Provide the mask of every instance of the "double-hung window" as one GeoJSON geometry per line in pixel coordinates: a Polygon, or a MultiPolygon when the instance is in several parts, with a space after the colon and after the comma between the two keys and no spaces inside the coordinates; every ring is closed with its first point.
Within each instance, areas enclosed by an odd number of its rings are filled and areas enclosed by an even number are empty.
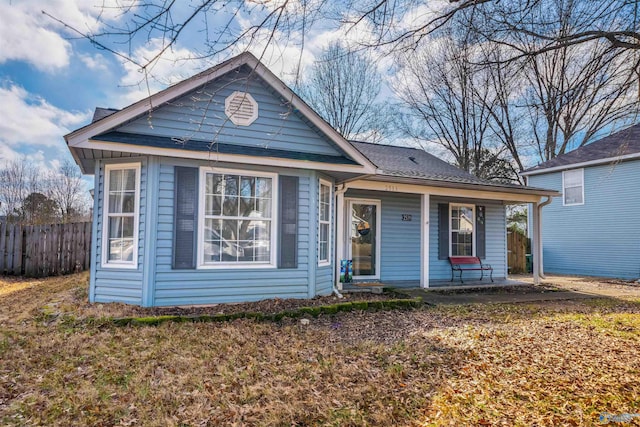
{"type": "Polygon", "coordinates": [[[580,205],[584,204],[584,169],[576,169],[576,170],[563,171],[563,206],[580,205]]]}
{"type": "Polygon", "coordinates": [[[330,264],[330,246],[331,224],[331,208],[332,204],[331,185],[328,181],[320,180],[319,185],[319,219],[318,242],[318,264],[321,266],[330,264]]]}
{"type": "Polygon", "coordinates": [[[474,243],[475,205],[450,204],[450,256],[475,256],[474,243]]]}
{"type": "Polygon", "coordinates": [[[102,263],[104,267],[137,268],[139,208],[140,163],[133,164],[123,164],[105,165],[105,190],[103,230],[102,263]]]}
{"type": "Polygon", "coordinates": [[[277,178],[276,174],[258,173],[243,171],[212,170],[209,168],[201,168],[199,252],[201,267],[244,265],[275,265],[275,213],[277,178]]]}

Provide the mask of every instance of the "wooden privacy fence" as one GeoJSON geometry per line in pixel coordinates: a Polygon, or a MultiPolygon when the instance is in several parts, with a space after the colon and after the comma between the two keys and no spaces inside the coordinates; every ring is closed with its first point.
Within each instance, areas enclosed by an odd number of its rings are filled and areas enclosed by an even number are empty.
{"type": "Polygon", "coordinates": [[[517,232],[508,232],[507,235],[508,262],[509,272],[513,274],[525,273],[527,272],[526,263],[526,259],[528,242],[528,238],[522,234],[517,232]]]}
{"type": "Polygon", "coordinates": [[[76,223],[24,226],[4,223],[0,223],[0,274],[17,275],[22,275],[30,277],[43,277],[71,273],[89,269],[90,263],[91,233],[91,222],[86,222],[76,223]]]}

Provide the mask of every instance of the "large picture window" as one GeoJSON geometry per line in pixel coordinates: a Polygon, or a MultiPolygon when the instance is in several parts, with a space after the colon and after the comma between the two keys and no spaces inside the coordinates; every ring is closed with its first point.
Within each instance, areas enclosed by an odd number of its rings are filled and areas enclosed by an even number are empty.
{"type": "Polygon", "coordinates": [[[474,249],[474,229],[475,205],[450,204],[450,256],[475,256],[474,249]]]}
{"type": "Polygon", "coordinates": [[[330,246],[331,224],[331,208],[332,204],[331,185],[328,181],[321,180],[319,184],[319,219],[318,242],[318,261],[319,265],[328,265],[330,262],[330,246]]]}
{"type": "Polygon", "coordinates": [[[584,179],[583,169],[576,169],[578,170],[563,171],[563,203],[565,206],[570,205],[580,205],[584,204],[584,179]]]}
{"type": "Polygon", "coordinates": [[[276,179],[276,174],[254,174],[246,172],[224,171],[212,171],[208,169],[202,169],[201,178],[201,226],[199,234],[200,245],[200,266],[215,266],[239,264],[274,264],[275,223],[274,219],[276,179]]]}
{"type": "Polygon", "coordinates": [[[106,267],[137,268],[137,262],[139,207],[139,195],[140,163],[135,164],[109,165],[105,166],[105,185],[103,235],[103,249],[102,264],[106,267]]]}

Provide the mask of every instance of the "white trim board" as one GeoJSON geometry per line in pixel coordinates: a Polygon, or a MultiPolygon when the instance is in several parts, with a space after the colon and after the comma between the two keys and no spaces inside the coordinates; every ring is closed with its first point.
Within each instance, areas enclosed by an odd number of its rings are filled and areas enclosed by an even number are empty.
{"type": "MultiPolygon", "coordinates": [[[[141,162],[131,162],[129,163],[114,163],[106,164],[104,168],[103,178],[102,215],[102,227],[101,268],[106,269],[138,269],[139,230],[140,214],[140,194],[141,172],[141,162]],[[109,231],[109,210],[110,174],[112,170],[135,170],[135,190],[134,211],[132,216],[134,220],[132,258],[132,262],[124,261],[109,261],[108,257],[109,231]]],[[[96,199],[99,196],[95,195],[96,199]]]]}
{"type": "Polygon", "coordinates": [[[375,248],[376,252],[375,261],[375,270],[376,274],[364,276],[353,276],[353,280],[380,280],[381,274],[381,252],[382,230],[381,224],[382,222],[382,213],[381,200],[377,199],[361,198],[345,198],[346,211],[345,219],[348,223],[347,231],[348,237],[345,239],[347,259],[353,259],[351,240],[351,210],[353,204],[374,205],[376,206],[376,228],[375,232],[376,242],[375,248]]]}
{"type": "Polygon", "coordinates": [[[543,195],[521,194],[508,192],[480,190],[460,189],[444,187],[425,186],[412,184],[378,181],[356,180],[346,184],[349,189],[355,189],[379,191],[399,193],[428,194],[432,196],[442,196],[466,198],[507,201],[529,203],[535,203],[540,201],[543,195]]]}
{"type": "MultiPolygon", "coordinates": [[[[198,199],[198,222],[197,245],[197,258],[196,269],[200,270],[215,269],[245,269],[262,268],[273,269],[277,268],[277,253],[278,247],[277,242],[278,230],[277,225],[278,221],[277,217],[278,192],[278,173],[258,172],[249,170],[216,168],[205,166],[201,166],[199,172],[198,199]],[[206,175],[210,173],[271,178],[271,192],[272,196],[271,201],[271,217],[268,219],[270,223],[270,258],[269,262],[231,262],[207,263],[204,262],[204,241],[206,197],[205,193],[206,185],[206,175]]],[[[257,220],[262,220],[262,218],[254,218],[257,220]]]]}
{"type": "MultiPolygon", "coordinates": [[[[341,149],[350,157],[360,164],[367,173],[374,173],[376,169],[374,165],[323,119],[254,56],[250,53],[246,52],[235,57],[133,104],[104,118],[68,134],[64,137],[70,147],[80,147],[82,143],[87,141],[94,136],[111,130],[135,118],[143,115],[159,107],[244,65],[248,66],[276,92],[287,101],[321,131],[324,135],[341,149]]],[[[94,144],[81,148],[95,148],[94,144]]],[[[137,151],[142,154],[146,152],[137,151]]]]}
{"type": "Polygon", "coordinates": [[[249,165],[264,165],[304,169],[344,172],[348,172],[362,174],[367,172],[362,165],[350,165],[336,164],[289,159],[232,154],[224,154],[206,151],[193,151],[180,149],[138,146],[125,143],[110,142],[90,140],[78,144],[75,148],[95,149],[99,150],[128,152],[143,155],[155,155],[163,157],[170,157],[234,163],[249,165]]]}
{"type": "Polygon", "coordinates": [[[625,155],[610,157],[600,159],[557,166],[536,170],[521,172],[520,175],[525,177],[549,173],[592,166],[609,164],[629,160],[640,159],[640,153],[634,153],[625,155]]]}

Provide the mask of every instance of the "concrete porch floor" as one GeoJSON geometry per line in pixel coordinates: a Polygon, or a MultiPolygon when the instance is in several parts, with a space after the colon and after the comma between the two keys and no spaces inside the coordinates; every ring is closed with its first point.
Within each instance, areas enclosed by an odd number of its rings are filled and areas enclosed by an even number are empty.
{"type": "Polygon", "coordinates": [[[462,284],[459,279],[453,281],[447,280],[440,280],[430,281],[429,288],[421,289],[419,281],[394,281],[358,282],[343,284],[343,291],[348,293],[351,292],[367,292],[380,293],[384,287],[403,289],[420,289],[425,292],[432,291],[471,289],[482,288],[482,289],[499,288],[507,286],[512,286],[527,285],[531,283],[510,279],[494,279],[493,283],[488,277],[482,280],[474,279],[465,280],[462,284]]]}

